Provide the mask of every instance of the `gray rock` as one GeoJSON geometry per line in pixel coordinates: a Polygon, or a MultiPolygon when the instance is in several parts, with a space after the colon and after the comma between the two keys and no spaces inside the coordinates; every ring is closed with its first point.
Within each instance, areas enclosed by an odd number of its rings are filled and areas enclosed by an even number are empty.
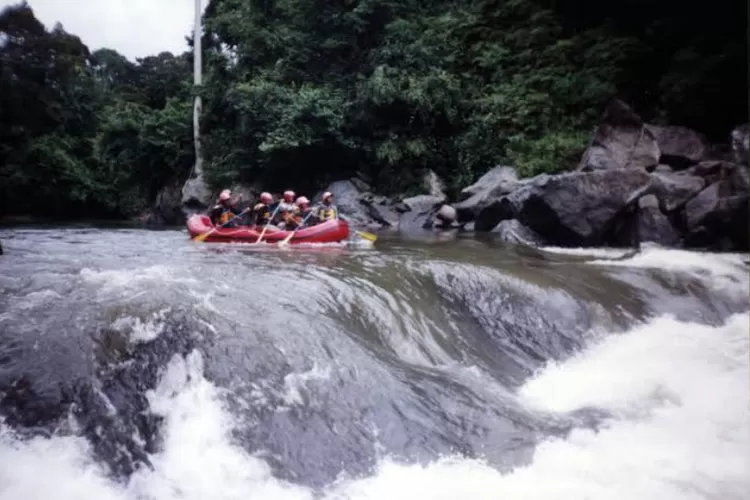
{"type": "Polygon", "coordinates": [[[731,139],[732,153],[735,163],[744,165],[748,165],[750,148],[750,125],[744,124],[733,129],[731,135],[731,139]]]}
{"type": "Polygon", "coordinates": [[[660,164],[661,165],[657,165],[653,172],[660,173],[664,173],[668,174],[673,172],[673,169],[668,165],[660,164]]]}
{"type": "Polygon", "coordinates": [[[512,193],[496,199],[482,210],[476,221],[476,230],[491,230],[502,220],[515,218],[542,237],[550,244],[565,246],[585,246],[603,244],[606,231],[617,214],[623,210],[633,193],[649,184],[650,176],[644,169],[624,168],[583,172],[575,172],[552,176],[544,175],[536,177],[512,193]]]}
{"type": "Polygon", "coordinates": [[[658,165],[661,152],[654,136],[644,125],[639,116],[626,104],[617,99],[612,101],[606,110],[600,124],[595,130],[590,144],[584,154],[578,167],[579,171],[588,171],[627,168],[648,168],[658,165]]]}
{"type": "Polygon", "coordinates": [[[456,210],[458,222],[464,222],[473,221],[482,208],[490,199],[510,193],[520,185],[517,174],[514,168],[507,166],[496,166],[481,177],[473,184],[462,190],[462,196],[463,200],[453,205],[456,210]]]}
{"type": "MultiPolygon", "coordinates": [[[[333,194],[333,202],[336,206],[340,214],[345,219],[354,226],[365,226],[371,221],[367,207],[360,202],[361,194],[355,185],[351,180],[343,180],[334,182],[325,189],[333,194]]],[[[322,197],[322,192],[314,196],[314,202],[319,202],[322,197]]]]}
{"type": "Polygon", "coordinates": [[[445,198],[443,197],[428,195],[418,195],[418,196],[407,198],[402,201],[403,205],[409,209],[407,212],[401,214],[399,221],[399,229],[406,231],[418,229],[428,229],[433,227],[434,223],[434,218],[439,208],[443,205],[445,198]]]}
{"type": "Polygon", "coordinates": [[[436,215],[436,218],[444,224],[448,224],[453,223],[456,219],[456,212],[455,208],[449,205],[445,204],[441,206],[436,215]]]}
{"type": "Polygon", "coordinates": [[[201,174],[187,180],[181,190],[181,205],[183,213],[187,215],[205,210],[211,206],[213,202],[213,193],[201,174]]]}
{"type": "Polygon", "coordinates": [[[495,235],[497,240],[513,244],[520,244],[530,246],[539,246],[544,245],[544,241],[542,237],[518,221],[513,219],[511,220],[502,220],[491,232],[495,235]]]}
{"type": "Polygon", "coordinates": [[[705,187],[706,184],[704,179],[700,177],[687,175],[662,174],[654,173],[652,176],[652,184],[654,188],[654,192],[661,203],[663,212],[672,212],[682,207],[705,187]]]}
{"type": "Polygon", "coordinates": [[[685,223],[687,230],[686,245],[693,247],[705,247],[721,250],[748,251],[749,198],[747,192],[738,192],[734,190],[731,180],[725,179],[710,185],[685,205],[685,223]]]}
{"type": "Polygon", "coordinates": [[[655,195],[647,195],[639,199],[638,204],[638,209],[636,217],[636,225],[637,239],[638,243],[651,242],[670,247],[677,246],[681,243],[681,236],[667,217],[660,211],[660,203],[655,195]]]}
{"type": "Polygon", "coordinates": [[[179,183],[173,183],[161,189],[157,195],[156,199],[149,212],[145,222],[149,226],[158,226],[175,225],[184,223],[186,219],[182,204],[183,195],[182,197],[183,190],[179,183]]]}
{"type": "Polygon", "coordinates": [[[685,127],[677,126],[660,126],[648,124],[646,128],[654,137],[661,153],[660,162],[678,168],[685,168],[690,165],[705,159],[710,148],[709,144],[705,136],[695,131],[685,127]]]}

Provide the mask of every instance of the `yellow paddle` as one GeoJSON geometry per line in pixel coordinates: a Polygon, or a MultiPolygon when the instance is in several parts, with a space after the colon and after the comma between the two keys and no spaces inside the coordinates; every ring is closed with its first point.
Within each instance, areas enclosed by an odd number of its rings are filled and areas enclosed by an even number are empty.
{"type": "Polygon", "coordinates": [[[212,229],[193,238],[195,242],[196,241],[204,241],[208,236],[212,234],[219,229],[223,227],[246,213],[250,208],[244,210],[226,222],[218,226],[217,226],[212,229]]]}
{"type": "Polygon", "coordinates": [[[264,227],[261,233],[255,243],[256,244],[260,243],[265,233],[269,226],[270,226],[271,222],[279,209],[281,205],[281,202],[279,202],[276,208],[269,219],[267,223],[264,227]]]}
{"type": "Polygon", "coordinates": [[[296,232],[299,229],[304,225],[307,220],[313,213],[312,209],[309,214],[305,217],[295,229],[291,231],[289,235],[283,240],[279,242],[279,246],[285,246],[289,242],[296,232]]]}
{"type": "Polygon", "coordinates": [[[374,242],[377,240],[377,236],[371,233],[358,231],[355,231],[355,234],[369,241],[374,242]]]}

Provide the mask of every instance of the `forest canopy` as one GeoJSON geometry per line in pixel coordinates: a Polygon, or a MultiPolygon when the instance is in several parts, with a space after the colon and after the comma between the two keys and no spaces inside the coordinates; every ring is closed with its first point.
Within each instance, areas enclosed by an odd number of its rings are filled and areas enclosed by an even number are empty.
{"type": "Polygon", "coordinates": [[[211,0],[204,15],[204,85],[192,88],[192,50],[177,55],[165,52],[131,62],[112,48],[91,49],[60,25],[46,29],[25,2],[0,11],[0,212],[35,215],[129,217],[147,208],[165,186],[183,183],[195,162],[192,141],[192,98],[199,91],[204,101],[201,125],[206,176],[214,188],[242,182],[276,190],[291,186],[306,193],[334,180],[358,174],[385,195],[413,193],[426,169],[433,169],[454,193],[499,162],[514,165],[523,176],[564,171],[577,163],[607,100],[620,96],[652,123],[685,125],[703,132],[716,141],[725,142],[731,128],[748,120],[747,82],[746,5],[738,0],[727,0],[707,6],[674,1],[623,0],[618,2],[531,0],[211,0]]]}

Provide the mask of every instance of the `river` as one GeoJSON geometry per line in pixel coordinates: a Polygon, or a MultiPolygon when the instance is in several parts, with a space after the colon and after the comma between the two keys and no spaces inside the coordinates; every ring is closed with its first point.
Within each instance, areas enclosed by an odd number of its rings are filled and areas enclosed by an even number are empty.
{"type": "Polygon", "coordinates": [[[272,248],[190,242],[184,231],[61,227],[55,228],[0,228],[5,255],[0,256],[0,500],[214,499],[218,500],[581,499],[744,499],[750,489],[750,418],[748,413],[749,283],[746,255],[707,254],[650,247],[634,254],[618,250],[519,249],[476,238],[383,236],[374,244],[272,248]]]}

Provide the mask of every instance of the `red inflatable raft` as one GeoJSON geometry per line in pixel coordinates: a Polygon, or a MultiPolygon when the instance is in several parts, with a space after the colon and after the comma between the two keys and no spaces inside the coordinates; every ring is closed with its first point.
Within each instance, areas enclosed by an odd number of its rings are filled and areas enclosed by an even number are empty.
{"type": "MultiPolygon", "coordinates": [[[[243,226],[232,228],[215,228],[208,216],[196,214],[187,219],[187,228],[191,238],[214,230],[203,240],[207,242],[240,242],[255,243],[264,228],[255,226],[243,226]]],[[[349,228],[346,222],[340,219],[325,222],[309,227],[302,228],[296,231],[288,243],[292,244],[299,243],[330,243],[339,242],[347,238],[349,234],[349,228]]],[[[264,234],[262,242],[271,243],[282,242],[292,231],[281,230],[270,225],[264,234]]]]}

